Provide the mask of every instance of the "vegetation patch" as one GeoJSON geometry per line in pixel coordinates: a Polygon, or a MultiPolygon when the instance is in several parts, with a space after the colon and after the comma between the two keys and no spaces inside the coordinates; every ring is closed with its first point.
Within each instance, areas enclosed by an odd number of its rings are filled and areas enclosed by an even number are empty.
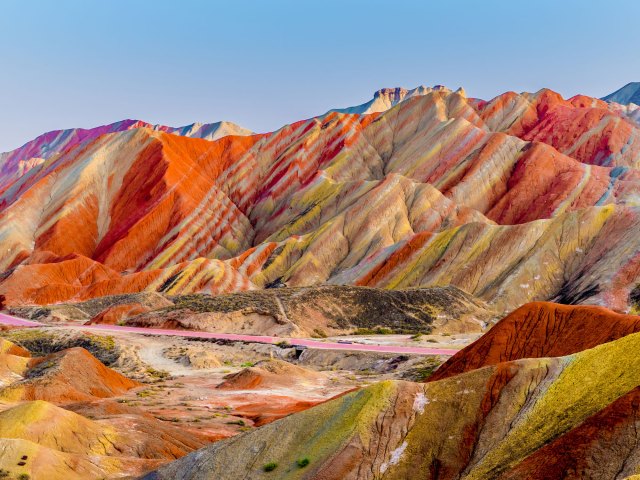
{"type": "Polygon", "coordinates": [[[120,355],[120,349],[112,336],[106,336],[80,333],[58,332],[45,331],[37,328],[14,330],[0,333],[6,339],[30,351],[34,357],[44,356],[70,348],[81,347],[88,351],[105,365],[110,366],[116,363],[120,355]]]}
{"type": "Polygon", "coordinates": [[[426,382],[428,379],[436,370],[442,363],[441,361],[434,357],[430,357],[420,364],[414,367],[409,369],[403,374],[402,378],[408,380],[419,382],[426,382]]]}
{"type": "Polygon", "coordinates": [[[373,328],[358,328],[351,334],[356,335],[388,335],[396,333],[404,333],[402,332],[394,332],[392,329],[380,326],[377,326],[373,328]]]}
{"type": "Polygon", "coordinates": [[[278,465],[276,462],[269,462],[263,466],[263,470],[266,472],[270,472],[276,469],[278,465]]]}
{"type": "MultiPolygon", "coordinates": [[[[458,318],[470,312],[477,318],[492,317],[486,305],[456,287],[441,287],[392,290],[341,285],[325,285],[312,287],[289,287],[240,292],[222,295],[192,294],[169,297],[174,305],[160,310],[165,312],[178,311],[197,313],[230,313],[248,309],[274,316],[283,314],[296,324],[297,319],[308,318],[309,312],[313,312],[333,328],[347,330],[358,328],[366,329],[387,328],[396,333],[431,333],[432,325],[437,317],[443,315],[447,318],[458,318]]],[[[312,335],[322,337],[324,333],[321,329],[315,329],[312,335]]]]}

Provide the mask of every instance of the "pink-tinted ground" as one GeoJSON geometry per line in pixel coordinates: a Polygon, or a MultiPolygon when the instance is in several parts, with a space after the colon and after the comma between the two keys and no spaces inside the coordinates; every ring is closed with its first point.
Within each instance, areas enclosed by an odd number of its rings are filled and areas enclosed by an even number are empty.
{"type": "MultiPolygon", "coordinates": [[[[373,352],[424,355],[454,355],[459,350],[453,349],[401,346],[397,345],[369,345],[354,343],[327,342],[308,339],[291,339],[279,337],[215,333],[208,332],[164,329],[152,329],[102,324],[104,325],[85,325],[82,329],[118,332],[126,332],[138,334],[169,336],[176,336],[192,338],[214,339],[275,344],[285,341],[293,345],[297,345],[315,349],[339,350],[373,352]]],[[[11,326],[34,327],[46,327],[45,325],[0,313],[0,323],[11,326]]]]}

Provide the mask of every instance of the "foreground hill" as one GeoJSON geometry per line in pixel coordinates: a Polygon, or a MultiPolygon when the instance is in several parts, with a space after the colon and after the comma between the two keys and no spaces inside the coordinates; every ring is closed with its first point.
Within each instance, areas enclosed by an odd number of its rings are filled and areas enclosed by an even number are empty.
{"type": "Polygon", "coordinates": [[[622,478],[637,473],[638,457],[634,404],[640,379],[640,360],[636,354],[640,344],[640,333],[631,335],[566,357],[525,359],[497,364],[428,384],[383,382],[275,422],[245,435],[222,441],[161,468],[145,479],[274,478],[372,479],[441,478],[487,479],[492,478],[622,478]],[[276,469],[272,473],[264,470],[269,463],[276,469]]]}
{"type": "Polygon", "coordinates": [[[555,300],[568,303],[598,303],[624,312],[640,272],[637,198],[640,184],[640,127],[604,101],[581,96],[566,100],[548,89],[532,94],[506,93],[490,101],[467,98],[463,92],[426,88],[389,109],[365,115],[333,112],[262,135],[229,136],[213,141],[184,137],[148,128],[134,128],[107,134],[74,145],[16,179],[0,193],[0,292],[8,305],[56,303],[145,290],[176,294],[199,292],[218,294],[278,285],[305,286],[325,283],[359,285],[395,289],[452,284],[507,312],[531,300],[555,300]]]}
{"type": "Polygon", "coordinates": [[[4,339],[0,339],[0,471],[10,478],[28,475],[34,479],[86,479],[134,477],[207,444],[208,437],[192,431],[188,431],[144,413],[140,410],[108,400],[141,385],[105,366],[83,348],[66,349],[44,357],[32,357],[28,351],[4,339]],[[69,409],[84,412],[79,414],[69,409]]]}
{"type": "Polygon", "coordinates": [[[435,381],[462,373],[498,363],[526,358],[533,358],[565,356],[609,342],[640,331],[640,315],[621,315],[601,307],[585,306],[570,306],[544,302],[537,302],[524,305],[501,320],[475,342],[461,350],[448,360],[428,380],[435,381]]]}
{"type": "Polygon", "coordinates": [[[98,398],[112,397],[141,385],[106,367],[86,350],[82,348],[72,348],[43,357],[35,358],[30,361],[24,375],[24,379],[15,382],[0,391],[0,400],[10,401],[29,400],[44,400],[58,402],[88,401],[98,398]]]}

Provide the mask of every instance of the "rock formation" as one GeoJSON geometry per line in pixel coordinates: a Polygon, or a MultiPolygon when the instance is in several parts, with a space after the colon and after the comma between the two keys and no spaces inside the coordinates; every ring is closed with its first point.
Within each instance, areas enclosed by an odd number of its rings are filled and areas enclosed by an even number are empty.
{"type": "Polygon", "coordinates": [[[640,127],[611,104],[581,95],[567,100],[550,90],[519,94],[508,92],[489,101],[468,98],[462,93],[441,88],[411,92],[385,90],[377,96],[399,100],[371,115],[331,112],[263,135],[228,136],[212,141],[175,135],[137,124],[109,133],[84,137],[5,185],[0,195],[0,291],[8,305],[41,304],[82,300],[110,294],[155,291],[174,295],[198,292],[217,294],[264,288],[272,285],[303,286],[326,283],[402,288],[454,285],[506,312],[536,300],[600,304],[622,312],[628,310],[628,297],[640,273],[637,199],[640,179],[640,127]]]}

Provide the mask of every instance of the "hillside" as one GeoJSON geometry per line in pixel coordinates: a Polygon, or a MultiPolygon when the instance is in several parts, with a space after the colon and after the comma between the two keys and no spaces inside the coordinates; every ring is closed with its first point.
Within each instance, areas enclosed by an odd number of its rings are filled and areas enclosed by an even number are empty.
{"type": "Polygon", "coordinates": [[[169,460],[173,460],[207,444],[208,435],[186,430],[160,420],[139,410],[110,400],[140,386],[139,382],[134,381],[107,367],[82,348],[66,349],[43,357],[33,356],[25,349],[5,339],[0,339],[0,471],[16,479],[20,475],[29,475],[34,479],[92,479],[137,476],[169,460]]]}
{"type": "Polygon", "coordinates": [[[475,342],[457,353],[443,364],[428,380],[434,381],[498,363],[526,358],[556,357],[570,355],[626,336],[640,331],[640,315],[621,315],[601,307],[587,306],[569,306],[543,302],[537,302],[524,305],[501,320],[475,342]]]}
{"type": "Polygon", "coordinates": [[[170,479],[191,480],[214,478],[282,478],[364,479],[451,478],[477,479],[498,478],[559,478],[566,478],[567,468],[578,468],[572,478],[621,478],[636,473],[637,458],[634,402],[640,382],[640,361],[635,353],[640,346],[640,333],[631,335],[567,357],[525,359],[498,364],[427,384],[384,382],[349,394],[267,425],[248,434],[220,442],[165,466],[143,478],[150,480],[170,479]],[[274,472],[265,471],[264,465],[275,464],[274,472]]]}
{"type": "Polygon", "coordinates": [[[508,92],[489,101],[468,98],[461,92],[427,88],[398,96],[398,102],[372,114],[329,113],[262,135],[228,136],[212,141],[175,135],[143,126],[105,134],[76,144],[15,180],[0,195],[0,291],[7,305],[50,304],[146,290],[170,294],[206,293],[219,294],[283,285],[297,287],[324,284],[358,285],[391,289],[454,285],[506,313],[528,301],[553,300],[565,303],[595,303],[626,312],[629,292],[635,287],[640,268],[634,252],[639,249],[637,195],[640,178],[640,127],[604,101],[582,96],[566,100],[550,90],[519,94],[508,92]]]}

